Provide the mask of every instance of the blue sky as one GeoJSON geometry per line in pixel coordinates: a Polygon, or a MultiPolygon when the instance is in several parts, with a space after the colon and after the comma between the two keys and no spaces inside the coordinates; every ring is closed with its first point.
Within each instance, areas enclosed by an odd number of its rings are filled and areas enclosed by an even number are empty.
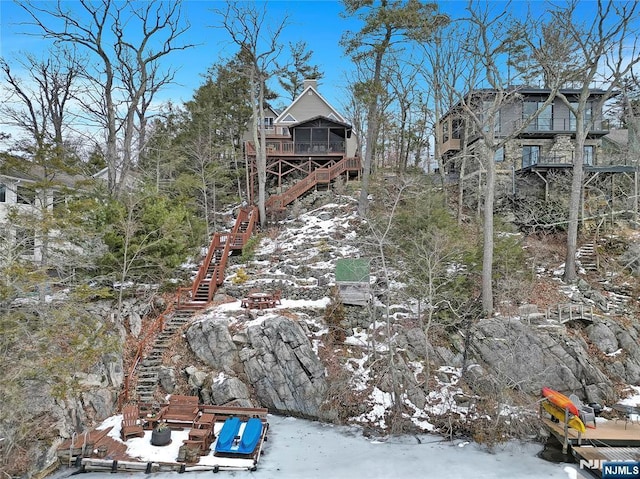
{"type": "MultiPolygon", "coordinates": [[[[268,2],[269,23],[276,23],[288,12],[290,24],[283,32],[282,39],[285,43],[304,40],[313,52],[312,63],[317,64],[324,73],[324,78],[320,83],[320,92],[329,101],[339,107],[350,64],[339,44],[342,32],[348,29],[358,29],[358,22],[341,18],[342,4],[333,0],[299,0],[293,1],[275,0],[268,2]]],[[[177,104],[190,99],[194,91],[202,82],[202,76],[209,67],[221,59],[230,57],[235,51],[225,31],[213,27],[220,22],[211,9],[224,8],[224,1],[187,0],[183,6],[184,17],[192,24],[184,42],[198,44],[194,48],[168,56],[171,66],[178,69],[176,83],[161,94],[164,100],[170,99],[177,104]]],[[[28,28],[20,23],[29,20],[23,10],[11,0],[0,0],[0,56],[10,61],[22,52],[46,53],[49,45],[37,37],[20,34],[28,28]]]]}
{"type": "MultiPolygon", "coordinates": [[[[346,89],[352,66],[351,60],[346,56],[339,42],[344,30],[358,31],[362,25],[354,18],[346,19],[341,17],[342,5],[338,0],[269,0],[267,24],[278,24],[285,14],[289,14],[289,23],[281,38],[283,43],[304,40],[313,52],[311,62],[318,65],[324,76],[320,83],[319,92],[337,109],[344,112],[342,99],[346,97],[346,89]]],[[[177,104],[190,100],[194,91],[203,81],[203,76],[210,66],[232,56],[235,50],[224,29],[214,27],[221,23],[212,10],[217,8],[222,9],[226,4],[220,0],[184,0],[183,15],[192,26],[184,37],[184,42],[198,44],[193,48],[167,56],[164,61],[177,71],[174,84],[164,89],[155,99],[161,101],[171,101],[177,104]]],[[[24,23],[29,19],[25,12],[12,0],[0,0],[0,55],[11,63],[24,52],[31,52],[45,57],[50,45],[37,36],[21,34],[29,29],[24,23]]],[[[534,13],[540,13],[548,5],[542,0],[516,0],[509,3],[510,9],[523,11],[529,6],[534,13]]],[[[467,2],[462,0],[445,0],[439,2],[441,10],[454,17],[463,15],[467,2]]],[[[493,11],[500,12],[504,9],[507,1],[490,1],[493,11]]],[[[74,0],[62,1],[70,8],[78,5],[74,0]]],[[[591,4],[596,0],[584,0],[585,12],[591,4]]],[[[49,6],[54,5],[54,1],[48,0],[49,6]]],[[[276,106],[284,102],[275,101],[276,106]]]]}

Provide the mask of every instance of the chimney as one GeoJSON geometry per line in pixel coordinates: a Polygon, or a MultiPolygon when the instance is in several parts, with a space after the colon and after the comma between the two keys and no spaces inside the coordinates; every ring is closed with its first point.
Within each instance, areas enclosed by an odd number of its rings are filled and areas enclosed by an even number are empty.
{"type": "Polygon", "coordinates": [[[307,87],[311,86],[317,91],[318,88],[317,81],[316,79],[304,79],[303,84],[303,90],[305,90],[308,88],[307,87]]]}

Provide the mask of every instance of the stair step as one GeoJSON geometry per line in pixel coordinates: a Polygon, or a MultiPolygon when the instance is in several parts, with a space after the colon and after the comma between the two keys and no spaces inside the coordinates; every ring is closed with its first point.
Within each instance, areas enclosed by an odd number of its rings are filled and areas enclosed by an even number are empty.
{"type": "Polygon", "coordinates": [[[157,377],[155,378],[139,378],[137,383],[142,385],[146,383],[154,384],[158,382],[158,378],[157,377]]]}

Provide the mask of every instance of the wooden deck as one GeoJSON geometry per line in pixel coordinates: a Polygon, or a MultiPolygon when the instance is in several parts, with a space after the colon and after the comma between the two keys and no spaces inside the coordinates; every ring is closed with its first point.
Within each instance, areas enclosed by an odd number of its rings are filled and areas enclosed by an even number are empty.
{"type": "Polygon", "coordinates": [[[602,476],[602,463],[612,461],[640,461],[640,423],[622,420],[598,421],[596,428],[587,428],[585,433],[581,434],[577,431],[570,428],[566,432],[563,422],[553,422],[547,417],[542,417],[541,421],[548,431],[558,439],[563,446],[563,452],[566,454],[570,453],[575,459],[580,469],[598,478],[602,476]]]}
{"type": "Polygon", "coordinates": [[[133,460],[127,453],[127,447],[124,443],[113,438],[108,435],[113,428],[109,427],[105,429],[95,429],[79,435],[62,443],[58,450],[58,457],[61,464],[69,466],[80,466],[83,458],[96,457],[100,455],[104,452],[105,456],[109,456],[110,460],[121,461],[133,460]]]}
{"type": "MultiPolygon", "coordinates": [[[[626,422],[623,420],[612,420],[604,422],[598,422],[595,429],[587,428],[585,433],[580,435],[578,432],[572,429],[568,429],[568,441],[570,445],[575,446],[588,444],[597,446],[620,447],[618,446],[636,447],[640,447],[640,424],[633,422],[626,422]]],[[[544,424],[562,443],[564,440],[564,428],[563,424],[553,422],[547,418],[541,418],[544,424]]]]}
{"type": "Polygon", "coordinates": [[[268,430],[267,416],[268,410],[264,408],[241,408],[199,405],[200,414],[192,423],[179,428],[172,424],[172,442],[166,446],[152,446],[155,450],[155,458],[133,457],[127,453],[131,448],[140,450],[140,444],[145,448],[149,445],[152,430],[145,430],[143,437],[133,437],[123,442],[120,438],[119,426],[111,426],[104,429],[95,429],[76,436],[71,440],[66,441],[58,448],[57,452],[60,464],[69,467],[79,467],[82,472],[142,472],[146,473],[161,472],[211,471],[230,470],[256,470],[268,430]],[[251,417],[259,417],[264,425],[256,448],[252,454],[235,457],[218,457],[214,452],[215,442],[208,442],[206,446],[211,446],[211,452],[205,447],[201,455],[190,459],[180,458],[180,446],[192,442],[196,433],[202,431],[202,418],[212,419],[210,440],[216,438],[222,428],[225,419],[232,416],[240,417],[244,421],[251,417]]]}
{"type": "Polygon", "coordinates": [[[572,453],[578,463],[580,468],[588,471],[597,477],[602,477],[602,462],[640,461],[640,448],[634,447],[605,447],[579,446],[572,448],[572,453]]]}

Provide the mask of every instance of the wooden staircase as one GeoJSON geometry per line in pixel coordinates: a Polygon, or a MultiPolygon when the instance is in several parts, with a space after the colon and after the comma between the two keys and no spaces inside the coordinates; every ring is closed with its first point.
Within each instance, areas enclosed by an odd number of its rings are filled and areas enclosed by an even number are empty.
{"type": "Polygon", "coordinates": [[[226,264],[229,256],[233,250],[241,250],[253,233],[257,223],[258,211],[256,207],[243,207],[239,211],[234,227],[230,233],[215,233],[207,250],[207,255],[202,263],[190,289],[180,291],[178,303],[175,308],[179,310],[183,308],[192,309],[202,309],[211,301],[217,289],[224,282],[226,264]],[[187,299],[183,301],[183,292],[186,292],[187,299]]]}
{"type": "MultiPolygon", "coordinates": [[[[130,382],[135,376],[136,382],[135,392],[139,402],[152,403],[159,378],[158,372],[162,362],[162,357],[169,346],[172,338],[184,325],[188,323],[195,312],[204,308],[212,300],[215,293],[224,280],[227,261],[232,251],[242,249],[253,233],[258,221],[258,209],[254,206],[240,208],[233,230],[228,233],[214,233],[205,257],[190,288],[179,288],[176,300],[167,309],[147,330],[143,340],[139,343],[137,352],[131,367],[125,378],[122,392],[119,398],[119,408],[129,401],[130,382]]],[[[288,205],[317,185],[328,184],[342,174],[354,172],[359,173],[361,169],[359,158],[345,158],[330,167],[317,169],[280,195],[271,196],[265,204],[267,211],[283,210],[288,205]]]]}
{"type": "Polygon", "coordinates": [[[576,257],[579,262],[584,270],[589,271],[597,271],[599,268],[599,259],[597,253],[597,239],[595,238],[589,242],[584,244],[577,250],[576,257]]]}
{"type": "Polygon", "coordinates": [[[174,312],[167,320],[162,330],[156,335],[150,350],[148,354],[141,360],[137,375],[136,390],[136,394],[138,401],[149,404],[154,402],[154,395],[159,379],[159,369],[162,364],[162,356],[168,348],[173,337],[182,327],[190,321],[194,311],[185,308],[174,312]]]}
{"type": "Polygon", "coordinates": [[[312,188],[320,184],[328,185],[335,179],[343,174],[351,172],[358,173],[361,171],[360,159],[355,156],[350,158],[344,158],[330,167],[320,168],[315,170],[281,194],[270,196],[264,205],[267,211],[283,210],[288,205],[300,197],[312,188]]]}
{"type": "Polygon", "coordinates": [[[131,382],[135,377],[136,384],[135,390],[138,402],[151,403],[154,399],[154,395],[159,379],[158,373],[163,354],[167,349],[174,334],[190,321],[195,312],[204,308],[212,299],[218,286],[222,284],[228,258],[233,250],[242,249],[252,234],[257,222],[258,211],[256,207],[245,207],[240,209],[231,233],[215,233],[207,251],[207,255],[200,266],[191,288],[179,288],[176,298],[145,332],[145,335],[138,345],[137,351],[129,371],[125,376],[122,392],[119,397],[118,404],[120,408],[131,399],[129,393],[131,382]]]}

